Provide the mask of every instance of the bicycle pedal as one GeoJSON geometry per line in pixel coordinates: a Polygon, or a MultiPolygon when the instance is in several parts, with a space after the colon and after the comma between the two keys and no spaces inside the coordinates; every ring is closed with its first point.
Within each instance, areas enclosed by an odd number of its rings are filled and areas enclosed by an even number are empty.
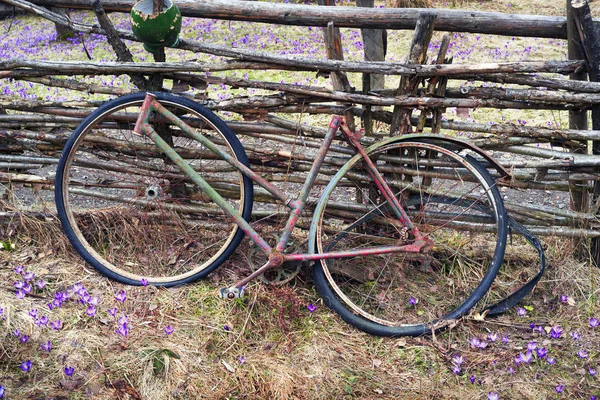
{"type": "Polygon", "coordinates": [[[233,299],[240,298],[243,296],[244,290],[236,287],[231,287],[229,288],[224,288],[220,289],[219,293],[221,298],[224,299],[233,299]]]}

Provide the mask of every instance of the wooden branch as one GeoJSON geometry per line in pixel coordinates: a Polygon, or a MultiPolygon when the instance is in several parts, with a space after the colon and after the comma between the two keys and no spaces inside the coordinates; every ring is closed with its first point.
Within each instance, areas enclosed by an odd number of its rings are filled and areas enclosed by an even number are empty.
{"type": "MultiPolygon", "coordinates": [[[[509,32],[514,36],[523,36],[567,39],[566,17],[530,15],[439,9],[378,8],[368,9],[353,7],[337,7],[331,10],[322,10],[317,7],[291,4],[221,0],[202,1],[188,0],[178,0],[177,4],[183,16],[214,19],[240,20],[278,24],[325,27],[331,20],[338,27],[413,30],[420,13],[425,12],[434,12],[437,18],[437,31],[468,32],[505,35],[509,32]]],[[[37,5],[89,9],[91,5],[85,0],[31,0],[37,5]]],[[[108,11],[129,12],[136,0],[103,0],[103,6],[108,11]]],[[[7,2],[14,0],[3,0],[7,2]]]]}

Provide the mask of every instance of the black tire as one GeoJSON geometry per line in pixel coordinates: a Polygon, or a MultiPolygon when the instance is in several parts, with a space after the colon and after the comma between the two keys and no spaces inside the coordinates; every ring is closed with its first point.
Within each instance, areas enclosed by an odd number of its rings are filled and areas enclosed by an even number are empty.
{"type": "MultiPolygon", "coordinates": [[[[56,206],[63,229],[74,248],[88,264],[107,277],[125,284],[138,285],[143,277],[155,286],[172,286],[191,282],[204,277],[225,261],[237,247],[244,235],[243,231],[198,189],[154,144],[148,137],[131,133],[146,93],[136,93],[114,99],[102,105],[83,121],[68,140],[58,164],[55,185],[56,206]]],[[[249,221],[253,202],[252,181],[161,117],[153,114],[149,119],[154,129],[249,221]]],[[[222,120],[206,108],[185,98],[164,93],[153,93],[160,103],[200,132],[208,136],[224,150],[248,167],[248,160],[240,141],[222,120]]]]}
{"type": "MultiPolygon", "coordinates": [[[[313,268],[315,284],[326,305],[338,313],[344,321],[367,333],[380,336],[418,336],[449,326],[455,320],[465,315],[488,291],[502,263],[506,245],[507,217],[500,193],[489,173],[474,159],[466,154],[456,154],[438,145],[400,139],[387,145],[371,147],[369,154],[417,228],[435,241],[434,249],[425,255],[400,253],[318,261],[313,268]],[[468,237],[464,230],[466,222],[470,223],[468,237]],[[410,297],[419,302],[410,305],[410,297]]],[[[332,179],[317,204],[311,229],[311,246],[319,253],[385,245],[409,244],[412,238],[399,223],[377,188],[370,181],[360,155],[356,155],[332,179]]]]}

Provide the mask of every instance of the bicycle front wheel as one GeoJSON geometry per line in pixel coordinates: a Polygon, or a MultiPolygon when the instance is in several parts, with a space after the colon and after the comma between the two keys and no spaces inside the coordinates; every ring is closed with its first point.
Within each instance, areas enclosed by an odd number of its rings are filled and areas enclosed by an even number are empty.
{"type": "MultiPolygon", "coordinates": [[[[73,134],[66,145],[58,165],[55,183],[55,195],[58,214],[66,234],[73,246],[86,262],[108,277],[123,283],[137,285],[144,278],[154,285],[169,286],[190,282],[206,276],[231,255],[244,235],[243,231],[215,204],[193,184],[191,180],[156,147],[150,138],[132,132],[146,94],[137,93],[109,101],[86,118],[73,134]]],[[[148,119],[154,130],[245,218],[249,219],[252,207],[253,193],[251,180],[160,115],[152,113],[148,119]]],[[[246,165],[248,160],[240,142],[224,122],[209,110],[188,99],[163,93],[155,93],[157,101],[198,132],[206,136],[224,151],[246,165]]]]}
{"type": "MultiPolygon", "coordinates": [[[[313,268],[316,287],[327,305],[333,309],[347,322],[366,332],[382,336],[420,335],[444,327],[467,313],[487,292],[502,263],[506,243],[507,227],[506,212],[499,192],[491,176],[478,162],[464,154],[457,154],[438,145],[423,142],[398,140],[370,151],[369,155],[418,230],[434,241],[434,248],[426,253],[400,253],[371,255],[318,261],[313,268]]],[[[316,208],[314,222],[314,249],[319,253],[408,244],[414,240],[411,231],[405,228],[373,182],[362,157],[356,155],[335,176],[325,190],[316,208]]]]}

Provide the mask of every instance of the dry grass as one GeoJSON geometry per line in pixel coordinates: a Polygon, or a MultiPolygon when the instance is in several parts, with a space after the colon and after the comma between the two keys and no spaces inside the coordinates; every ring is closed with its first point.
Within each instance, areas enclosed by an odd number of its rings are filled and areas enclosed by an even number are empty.
{"type": "MultiPolygon", "coordinates": [[[[65,397],[70,398],[126,399],[247,398],[255,399],[406,398],[482,398],[490,391],[498,391],[503,398],[551,398],[556,384],[564,384],[569,398],[598,392],[598,386],[587,370],[596,367],[600,335],[588,325],[589,316],[600,315],[596,299],[599,281],[598,272],[586,263],[565,255],[570,249],[564,240],[548,241],[550,261],[549,271],[525,304],[531,307],[526,318],[517,317],[514,313],[484,322],[466,319],[455,328],[434,337],[385,339],[368,336],[345,324],[321,304],[307,277],[303,275],[292,285],[269,287],[259,283],[251,284],[248,297],[237,302],[224,302],[216,298],[216,290],[239,276],[244,267],[242,257],[220,269],[208,280],[177,289],[135,288],[118,285],[87,269],[61,240],[55,220],[15,231],[16,252],[0,252],[0,276],[5,283],[0,293],[0,302],[6,319],[0,323],[3,341],[0,350],[2,373],[0,381],[11,398],[65,397]],[[90,295],[99,297],[98,315],[90,319],[75,295],[61,307],[49,311],[46,306],[56,291],[65,291],[78,282],[84,284],[90,295]],[[20,277],[12,269],[19,265],[48,281],[47,289],[23,300],[17,300],[10,285],[20,277]],[[534,340],[558,360],[554,367],[539,359],[524,367],[517,367],[513,359],[534,340]],[[485,338],[489,332],[510,336],[509,344],[492,343],[484,350],[471,348],[467,340],[473,337],[485,338]],[[53,320],[60,319],[64,325],[60,331],[37,327],[28,313],[33,308],[53,320]],[[114,332],[118,323],[105,311],[116,306],[121,314],[129,316],[131,331],[126,339],[114,332]],[[529,328],[531,321],[546,328],[560,324],[565,330],[562,339],[554,340],[529,328]],[[455,376],[450,369],[454,354],[461,354],[466,358],[461,375],[455,376]],[[23,373],[17,368],[24,360],[32,360],[32,372],[23,373]],[[12,333],[16,328],[30,337],[24,345],[12,333]],[[127,291],[127,300],[121,305],[113,296],[122,289],[127,291]],[[574,301],[573,305],[562,304],[557,297],[566,292],[574,301]],[[50,339],[53,347],[50,353],[40,350],[40,344],[50,339]],[[76,368],[73,377],[67,377],[62,370],[66,365],[76,368]],[[569,331],[580,331],[583,335],[579,341],[572,341],[569,331]],[[578,359],[576,352],[586,348],[588,359],[578,359]],[[311,302],[317,304],[317,311],[311,314],[306,307],[311,302]],[[176,329],[171,336],[163,330],[168,324],[176,329]],[[506,373],[509,366],[516,367],[514,376],[506,373]],[[469,382],[469,375],[475,375],[475,385],[469,382]]],[[[518,280],[502,275],[502,280],[518,280]]]]}

